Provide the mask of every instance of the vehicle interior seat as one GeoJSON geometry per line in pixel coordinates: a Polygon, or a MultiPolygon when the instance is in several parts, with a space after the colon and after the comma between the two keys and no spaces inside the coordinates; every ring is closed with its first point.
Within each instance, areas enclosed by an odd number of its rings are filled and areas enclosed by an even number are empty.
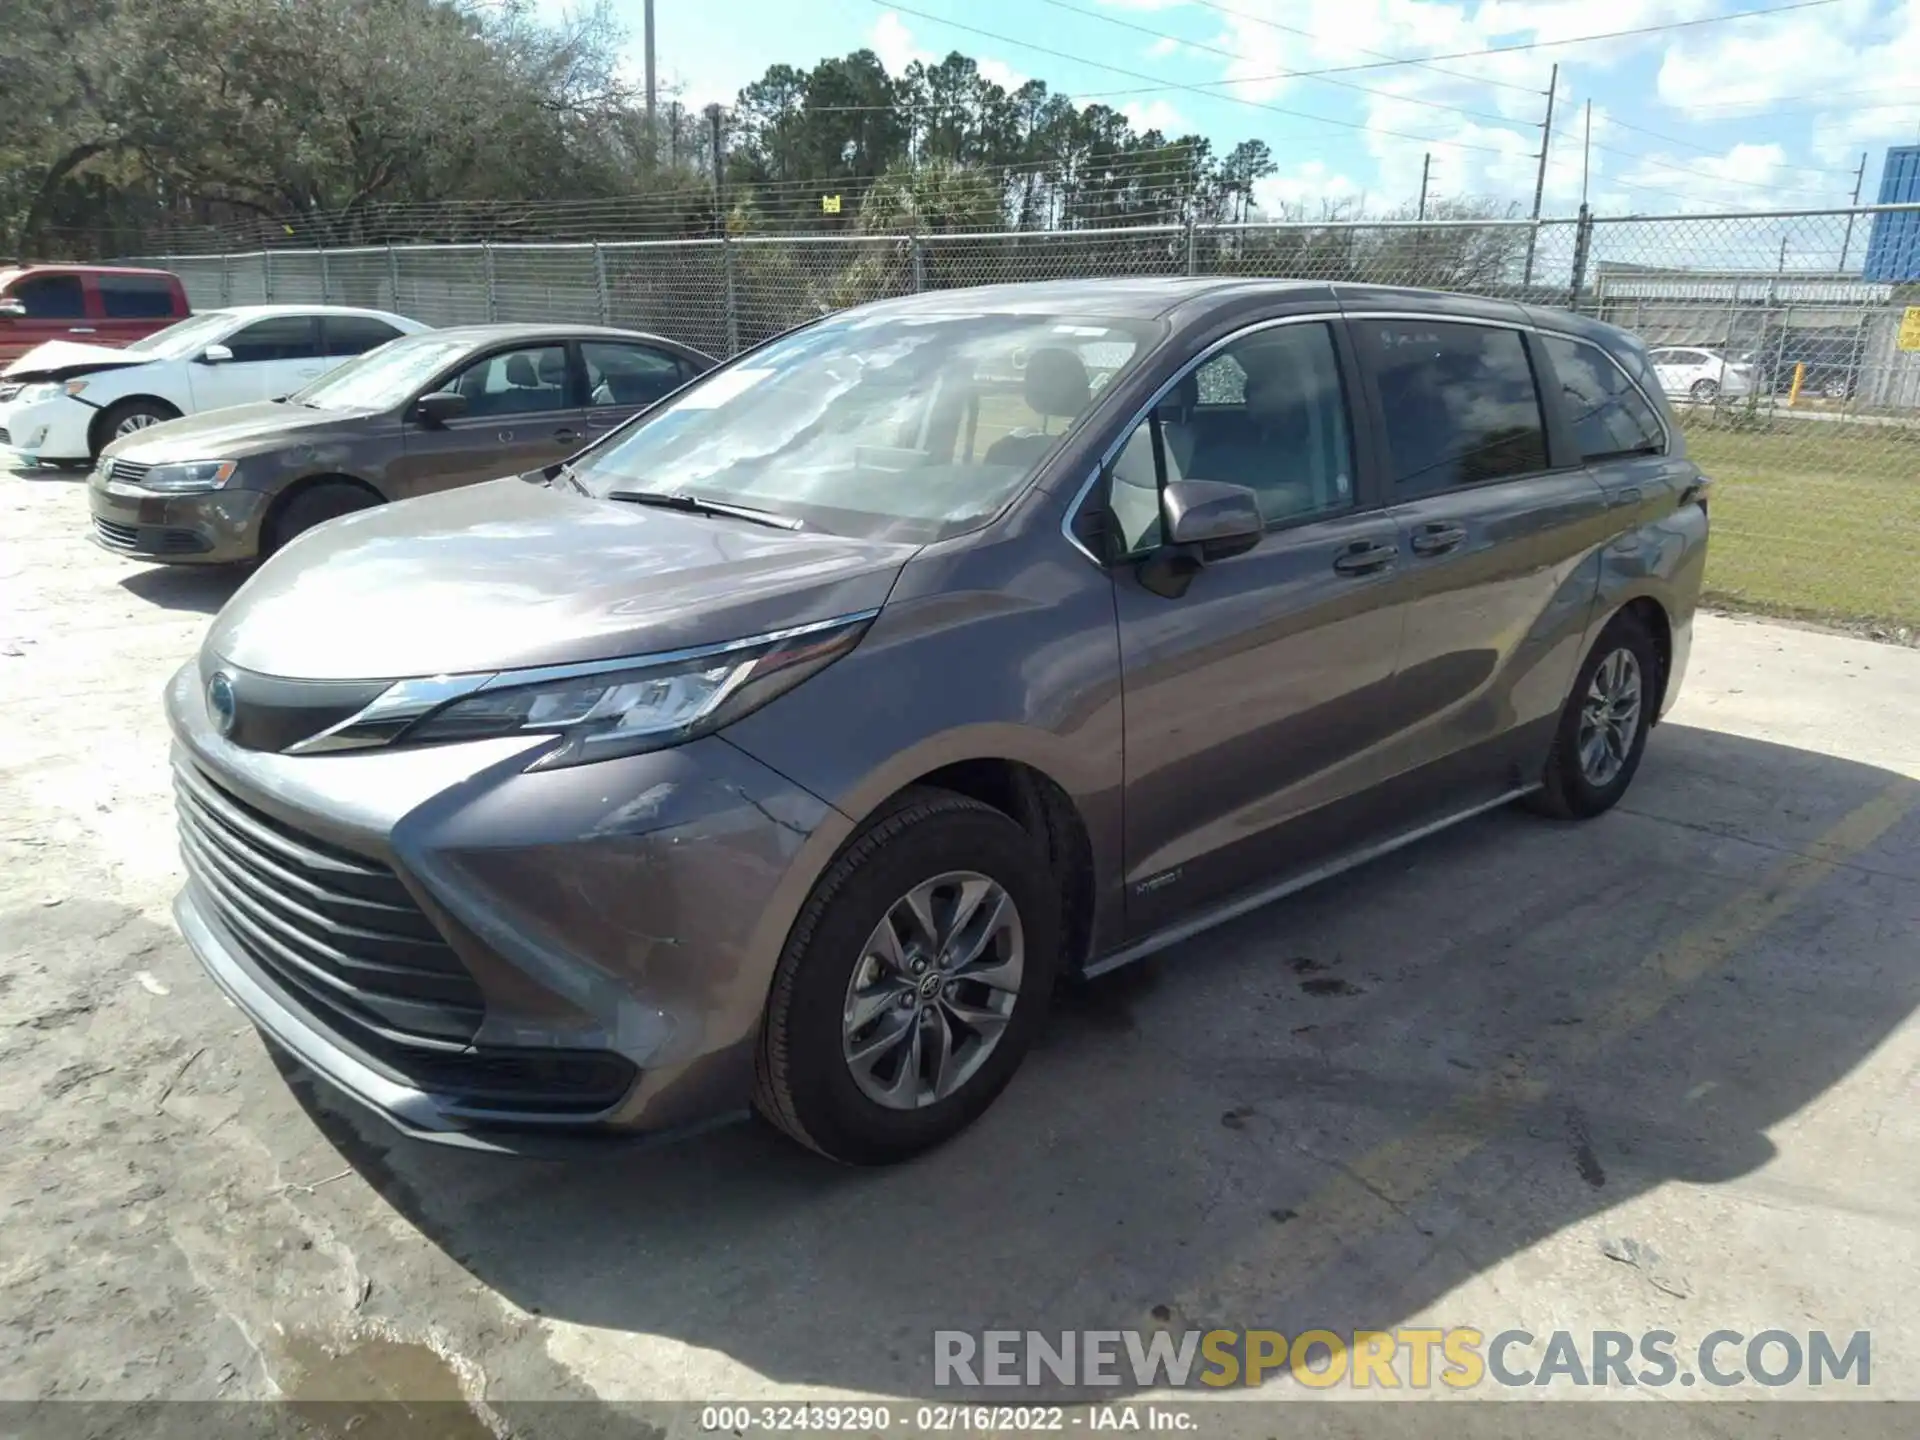
{"type": "MultiPolygon", "coordinates": [[[[1061,346],[1036,349],[1028,357],[1022,380],[1024,402],[1030,410],[1044,418],[1071,420],[1083,413],[1091,403],[1091,382],[1086,366],[1078,354],[1061,346]]],[[[1051,449],[1059,437],[1058,433],[1009,434],[992,443],[983,457],[984,464],[1026,468],[1036,463],[1051,449]]]]}

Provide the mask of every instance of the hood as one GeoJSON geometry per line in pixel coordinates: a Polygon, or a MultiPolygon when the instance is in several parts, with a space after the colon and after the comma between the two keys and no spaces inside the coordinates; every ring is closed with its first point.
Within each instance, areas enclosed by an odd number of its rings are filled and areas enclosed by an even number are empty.
{"type": "Polygon", "coordinates": [[[272,676],[320,680],[387,680],[606,659],[722,642],[881,606],[915,546],[771,528],[598,499],[520,479],[508,479],[362,511],[303,535],[258,570],[217,616],[205,642],[209,653],[229,665],[272,676]]]}
{"type": "Polygon", "coordinates": [[[99,345],[65,341],[47,341],[27,351],[0,371],[0,376],[11,382],[42,381],[64,379],[108,369],[129,367],[149,363],[154,357],[99,345]]]}
{"type": "Polygon", "coordinates": [[[343,428],[363,433],[373,412],[317,410],[299,405],[269,401],[225,408],[179,418],[115,441],[102,454],[146,465],[213,459],[238,459],[313,442],[321,432],[343,428]]]}

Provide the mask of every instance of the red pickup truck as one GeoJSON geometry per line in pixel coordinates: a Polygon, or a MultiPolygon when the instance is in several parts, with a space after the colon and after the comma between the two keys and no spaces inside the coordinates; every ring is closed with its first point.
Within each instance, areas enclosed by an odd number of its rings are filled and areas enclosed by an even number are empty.
{"type": "Polygon", "coordinates": [[[49,340],[67,340],[114,347],[123,346],[182,320],[190,314],[186,293],[177,276],[160,270],[73,265],[39,265],[20,268],[0,268],[0,366],[49,340]]]}

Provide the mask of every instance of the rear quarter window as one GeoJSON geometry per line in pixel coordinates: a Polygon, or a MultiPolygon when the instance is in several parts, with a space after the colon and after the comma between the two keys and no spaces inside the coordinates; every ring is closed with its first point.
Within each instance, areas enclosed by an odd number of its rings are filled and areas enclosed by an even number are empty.
{"type": "Polygon", "coordinates": [[[178,303],[174,283],[166,276],[101,275],[96,278],[96,286],[101,297],[105,316],[112,319],[167,319],[184,312],[184,306],[178,303]]]}

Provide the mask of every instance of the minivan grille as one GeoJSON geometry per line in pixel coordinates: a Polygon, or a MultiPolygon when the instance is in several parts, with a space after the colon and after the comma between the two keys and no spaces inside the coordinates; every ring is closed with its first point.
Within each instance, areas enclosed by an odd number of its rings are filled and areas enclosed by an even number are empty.
{"type": "Polygon", "coordinates": [[[184,765],[176,770],[180,833],[185,863],[221,922],[259,966],[324,1020],[337,1017],[395,1040],[460,1045],[471,1040],[483,1016],[480,988],[392,871],[378,862],[316,842],[237,800],[198,771],[184,765]]]}
{"type": "Polygon", "coordinates": [[[189,762],[175,766],[180,833],[187,870],[216,919],[276,989],[372,1067],[400,1082],[450,1099],[473,1116],[511,1122],[518,1116],[589,1117],[609,1109],[629,1091],[639,1071],[626,1057],[609,1052],[473,1046],[485,1006],[478,985],[391,869],[378,862],[313,839],[242,802],[189,762]]]}

